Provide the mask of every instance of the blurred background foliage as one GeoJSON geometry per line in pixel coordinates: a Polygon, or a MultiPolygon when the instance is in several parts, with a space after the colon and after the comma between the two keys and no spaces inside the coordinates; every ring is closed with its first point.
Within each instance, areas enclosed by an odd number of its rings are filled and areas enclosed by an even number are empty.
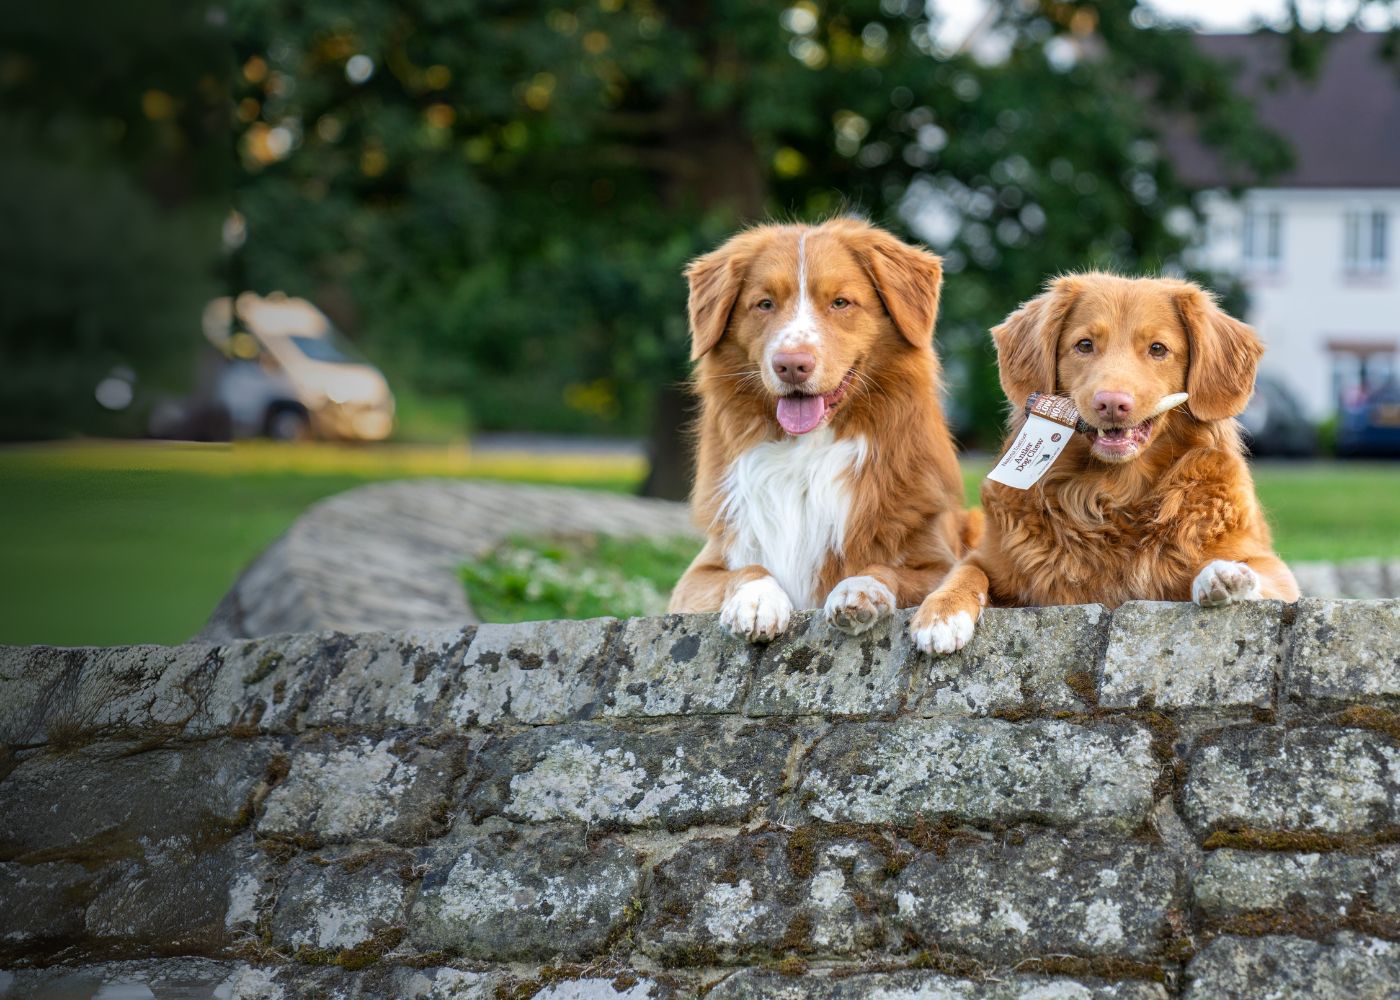
{"type": "Polygon", "coordinates": [[[182,392],[192,380],[201,307],[223,288],[218,235],[230,198],[227,32],[200,7],[145,0],[113,5],[98,0],[74,0],[61,4],[7,4],[0,20],[0,417],[0,440],[72,433],[139,434],[144,428],[135,410],[116,414],[97,405],[93,388],[111,371],[130,369],[143,389],[182,392]]]}
{"type": "Polygon", "coordinates": [[[435,412],[434,400],[464,400],[472,428],[651,436],[652,493],[684,493],[685,261],[749,222],[857,212],[944,253],[948,275],[937,337],[948,371],[951,409],[963,443],[994,445],[1002,407],[986,330],[1056,271],[1091,266],[1136,270],[1176,269],[1195,220],[1190,197],[1162,153],[1161,133],[1184,122],[1252,176],[1265,178],[1290,162],[1287,147],[1259,126],[1224,68],[1132,0],[1007,0],[993,5],[977,37],[996,52],[942,47],[936,1],[892,0],[774,3],[739,0],[298,0],[237,0],[214,5],[73,3],[15,8],[0,29],[0,228],[26,236],[0,242],[0,342],[5,370],[0,437],[138,428],[104,424],[89,387],[114,365],[132,368],[144,386],[173,385],[192,371],[200,304],[219,290],[281,290],[315,301],[386,371],[409,412],[435,412]]]}
{"type": "Polygon", "coordinates": [[[405,3],[237,0],[232,9],[239,161],[235,195],[249,235],[236,260],[243,285],[309,296],[360,337],[391,374],[428,394],[465,393],[476,427],[651,434],[655,492],[682,492],[676,429],[684,408],[673,388],[685,377],[684,262],[745,223],[858,211],[907,236],[929,238],[947,258],[948,282],[938,336],[950,373],[954,418],[965,440],[990,442],[1002,410],[986,330],[1054,271],[1095,265],[1132,270],[1174,267],[1192,224],[1189,196],[1162,155],[1158,131],[1184,114],[1229,158],[1263,176],[1288,164],[1288,150],[1255,124],[1249,105],[1231,88],[1229,71],[1199,54],[1186,32],[1158,27],[1134,2],[1000,4],[988,31],[1005,50],[996,61],[937,48],[937,7],[914,0],[772,3],[743,0],[602,0],[598,2],[436,0],[405,3]]]}

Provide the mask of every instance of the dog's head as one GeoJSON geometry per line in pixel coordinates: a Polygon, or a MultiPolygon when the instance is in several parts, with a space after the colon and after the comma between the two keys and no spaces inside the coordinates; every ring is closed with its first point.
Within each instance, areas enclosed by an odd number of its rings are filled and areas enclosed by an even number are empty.
{"type": "Polygon", "coordinates": [[[1104,462],[1125,463],[1144,453],[1173,413],[1152,414],[1165,396],[1186,391],[1188,413],[1198,421],[1224,420],[1239,415],[1250,399],[1263,346],[1253,329],[1225,314],[1210,295],[1192,283],[1170,279],[1131,279],[1100,273],[1063,276],[992,331],[998,354],[1001,383],[1014,408],[1021,408],[1032,391],[1058,392],[1071,398],[1085,420],[1094,426],[1090,453],[1104,462]]]}
{"type": "Polygon", "coordinates": [[[885,231],[855,219],[836,219],[818,226],[762,226],[738,234],[716,250],[693,261],[687,269],[693,359],[717,358],[715,367],[738,376],[744,389],[769,396],[778,422],[789,435],[808,433],[829,421],[880,350],[930,351],[941,281],[941,262],[935,255],[903,243],[885,231]]]}

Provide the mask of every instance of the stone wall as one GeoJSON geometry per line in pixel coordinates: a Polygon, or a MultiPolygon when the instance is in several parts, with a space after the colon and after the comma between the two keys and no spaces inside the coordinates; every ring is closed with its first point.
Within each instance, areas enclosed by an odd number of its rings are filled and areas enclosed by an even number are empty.
{"type": "Polygon", "coordinates": [[[724,638],[712,617],[545,623],[419,632],[297,635],[183,647],[0,650],[0,998],[102,997],[823,998],[1383,997],[1400,994],[1400,714],[1400,602],[1302,601],[1211,610],[1159,603],[989,612],[967,651],[932,663],[910,651],[901,614],[890,628],[849,640],[808,617],[767,649],[724,638]]]}

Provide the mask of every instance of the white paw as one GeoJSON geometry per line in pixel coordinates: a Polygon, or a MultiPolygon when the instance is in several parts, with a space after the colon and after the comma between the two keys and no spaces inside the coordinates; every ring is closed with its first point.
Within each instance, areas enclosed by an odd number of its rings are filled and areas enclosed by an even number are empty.
{"type": "Polygon", "coordinates": [[[720,621],[732,634],[753,641],[770,641],[787,629],[794,608],[791,601],[773,577],[764,577],[741,585],[721,609],[720,621]]]}
{"type": "Polygon", "coordinates": [[[1243,563],[1221,560],[1215,560],[1208,564],[1196,577],[1192,586],[1192,600],[1202,607],[1220,606],[1239,601],[1260,599],[1260,577],[1252,568],[1243,563]]]}
{"type": "Polygon", "coordinates": [[[937,655],[946,655],[956,652],[966,646],[974,634],[975,622],[971,614],[965,611],[958,611],[948,616],[934,619],[931,624],[913,629],[913,637],[916,645],[922,652],[937,655]]]}
{"type": "Polygon", "coordinates": [[[827,622],[834,627],[851,635],[858,635],[870,629],[895,610],[896,598],[887,586],[871,576],[858,576],[844,579],[832,590],[825,603],[824,611],[827,622]]]}

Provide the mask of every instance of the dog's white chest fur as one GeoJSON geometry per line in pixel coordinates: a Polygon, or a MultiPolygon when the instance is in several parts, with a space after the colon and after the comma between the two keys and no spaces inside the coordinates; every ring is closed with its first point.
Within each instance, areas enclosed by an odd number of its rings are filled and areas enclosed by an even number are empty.
{"type": "Polygon", "coordinates": [[[726,556],[730,570],[758,563],[766,568],[799,608],[819,607],[824,595],[817,593],[818,577],[829,553],[842,554],[850,505],[852,475],[865,460],[868,445],[863,436],[837,440],[829,426],[802,436],[756,445],[739,456],[730,467],[724,481],[724,497],[719,515],[731,529],[733,541],[726,556]]]}

